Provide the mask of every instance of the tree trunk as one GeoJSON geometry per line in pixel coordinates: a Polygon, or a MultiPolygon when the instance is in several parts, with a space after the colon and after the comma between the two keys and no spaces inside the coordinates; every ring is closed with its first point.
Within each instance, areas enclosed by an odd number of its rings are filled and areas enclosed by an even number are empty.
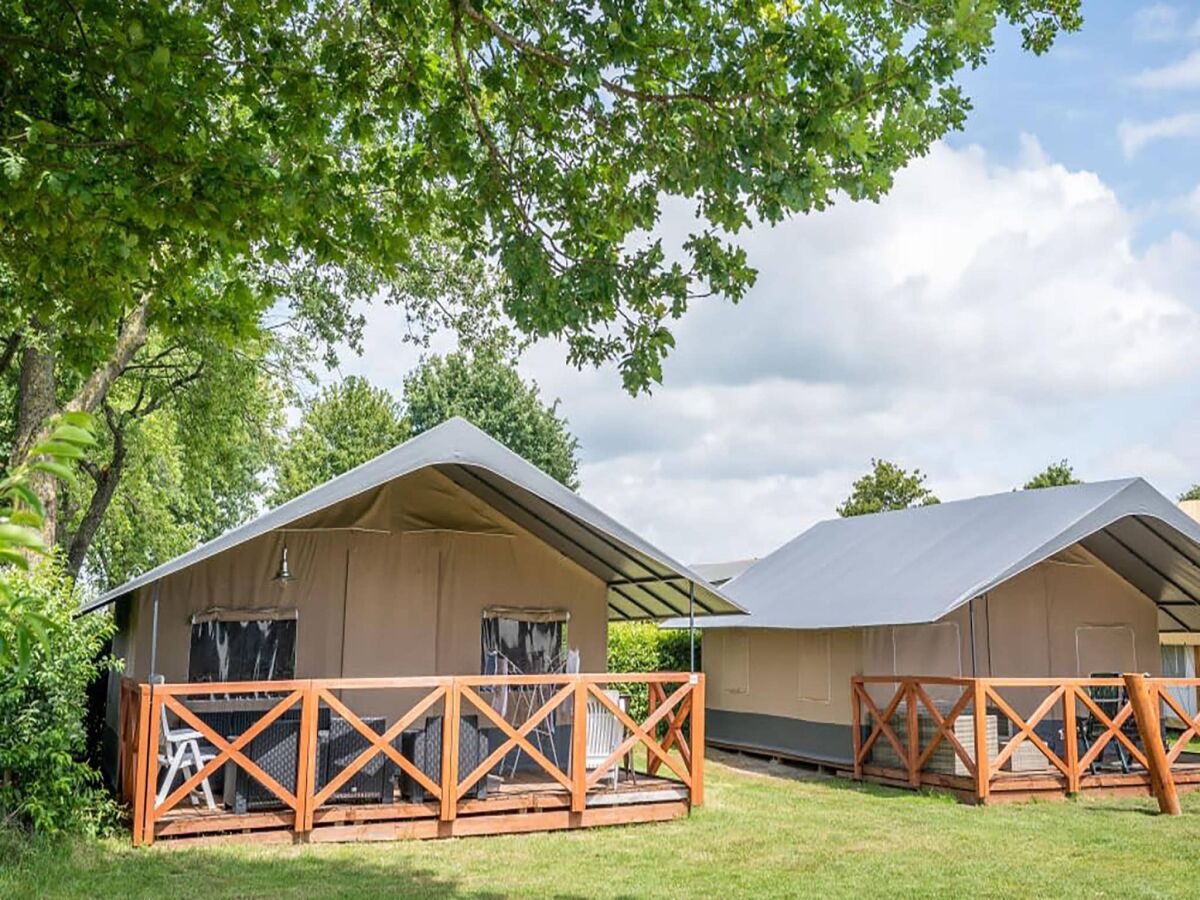
{"type": "Polygon", "coordinates": [[[72,577],[77,577],[87,556],[88,551],[114,495],[122,472],[126,454],[123,432],[119,430],[113,433],[113,449],[111,461],[106,466],[94,468],[91,473],[96,486],[87,508],[76,531],[71,537],[67,560],[68,571],[72,577]]]}
{"type": "MultiPolygon", "coordinates": [[[[35,323],[35,329],[42,331],[41,340],[25,347],[21,355],[17,400],[18,410],[16,437],[10,467],[19,464],[45,429],[47,421],[57,412],[56,401],[55,362],[52,337],[35,323]]],[[[30,486],[46,509],[42,529],[45,546],[54,546],[57,523],[57,491],[55,479],[46,473],[34,472],[29,479],[30,486]]]]}
{"type": "MultiPolygon", "coordinates": [[[[18,397],[18,420],[14,444],[9,463],[10,468],[26,461],[32,448],[49,436],[48,420],[60,411],[56,403],[55,360],[55,336],[35,318],[30,325],[37,338],[22,350],[18,397]]],[[[111,356],[90,374],[74,397],[62,407],[67,411],[94,412],[105,399],[113,383],[125,370],[134,356],[145,343],[148,335],[149,298],[144,296],[121,324],[111,356]]],[[[42,531],[45,546],[55,546],[57,533],[57,485],[53,476],[35,472],[29,485],[46,508],[42,531]]],[[[115,473],[113,480],[113,488],[118,477],[115,473]]]]}

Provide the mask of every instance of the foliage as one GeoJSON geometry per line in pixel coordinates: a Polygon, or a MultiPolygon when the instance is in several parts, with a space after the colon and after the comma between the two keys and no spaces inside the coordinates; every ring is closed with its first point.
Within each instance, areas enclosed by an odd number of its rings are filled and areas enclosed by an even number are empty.
{"type": "Polygon", "coordinates": [[[886,460],[871,459],[872,471],[853,482],[851,494],[837,509],[838,515],[845,517],[937,504],[939,500],[925,484],[926,475],[916,468],[910,472],[886,460]]]}
{"type": "Polygon", "coordinates": [[[1078,484],[1082,483],[1080,479],[1076,477],[1072,466],[1064,459],[1058,462],[1050,464],[1046,469],[1029,479],[1023,486],[1023,490],[1037,489],[1078,484]]]}
{"type": "Polygon", "coordinates": [[[1200,483],[1194,485],[1188,490],[1183,493],[1179,496],[1179,502],[1195,501],[1200,500],[1200,483]]]}
{"type": "Polygon", "coordinates": [[[78,412],[64,417],[53,426],[48,439],[30,450],[30,461],[15,467],[8,473],[0,472],[0,668],[15,664],[23,670],[28,664],[32,649],[38,641],[45,641],[48,623],[23,592],[16,590],[10,582],[13,571],[28,571],[30,559],[47,551],[42,532],[44,508],[30,482],[37,477],[73,480],[72,464],[84,457],[85,450],[95,443],[92,418],[78,412]]]}
{"type": "MultiPolygon", "coordinates": [[[[81,16],[69,0],[0,2],[0,52],[6,64],[0,104],[0,256],[18,281],[17,319],[39,316],[80,373],[94,373],[117,342],[121,320],[144,303],[152,324],[172,332],[196,326],[233,339],[253,329],[272,301],[270,287],[292,267],[335,281],[356,271],[384,281],[404,270],[418,237],[441,231],[470,257],[495,256],[505,273],[504,308],[524,333],[565,337],[575,362],[617,360],[628,389],[639,390],[661,377],[661,359],[674,342],[667,325],[699,294],[742,298],[755,277],[733,235],[754,223],[824,208],[837,197],[878,198],[898,169],[964,120],[970,105],[955,78],[985,62],[1000,21],[1014,23],[1033,52],[1044,52],[1059,31],[1080,26],[1079,0],[1024,0],[729,4],[575,4],[501,0],[492,4],[310,1],[147,4],[139,0],[93,0],[81,16]],[[697,224],[678,249],[647,238],[670,195],[693,204],[697,224]]],[[[327,317],[304,312],[310,335],[324,339],[348,320],[343,292],[305,293],[304,298],[336,304],[327,317]]]]}
{"type": "MultiPolygon", "coordinates": [[[[663,629],[653,622],[618,622],[609,624],[607,670],[612,673],[631,672],[690,672],[690,639],[687,629],[663,629]]],[[[629,695],[631,715],[636,721],[643,721],[647,713],[647,693],[645,684],[612,683],[611,687],[629,695]]],[[[701,631],[696,631],[696,670],[701,671],[701,631]]]]}
{"type": "Polygon", "coordinates": [[[419,434],[454,416],[462,416],[557,480],[573,489],[578,489],[578,441],[569,431],[567,421],[558,414],[558,400],[548,405],[542,401],[537,384],[524,382],[513,364],[494,349],[482,348],[473,353],[458,352],[428,358],[405,379],[403,397],[413,435],[419,434]]]}
{"type": "MultiPolygon", "coordinates": [[[[115,664],[100,652],[113,631],[112,619],[104,614],[75,617],[82,600],[59,560],[51,558],[31,572],[18,572],[9,583],[13,595],[44,624],[45,640],[31,647],[32,664],[23,668],[11,664],[0,667],[0,815],[9,823],[18,823],[44,835],[66,832],[98,833],[113,825],[115,808],[99,784],[99,775],[82,760],[87,746],[83,718],[88,684],[115,664]]],[[[12,623],[0,623],[0,631],[9,642],[16,640],[12,623]]]]}
{"type": "MultiPolygon", "coordinates": [[[[119,474],[111,499],[87,544],[84,572],[90,584],[103,589],[113,587],[245,520],[256,511],[282,419],[283,396],[267,363],[267,347],[252,353],[249,346],[240,353],[201,353],[176,349],[171,366],[198,377],[170,391],[161,404],[145,403],[144,381],[129,379],[117,384],[105,406],[105,424],[99,451],[85,468],[92,480],[92,492],[69,492],[71,507],[63,543],[79,554],[85,518],[94,512],[96,493],[108,488],[108,480],[119,474]]],[[[151,353],[147,361],[162,354],[151,353]]]]}
{"type": "Polygon", "coordinates": [[[275,485],[270,498],[272,506],[284,502],[391,449],[408,438],[409,430],[400,406],[387,390],[374,387],[363,378],[353,376],[327,386],[304,404],[300,421],[286,436],[275,464],[275,485]]]}

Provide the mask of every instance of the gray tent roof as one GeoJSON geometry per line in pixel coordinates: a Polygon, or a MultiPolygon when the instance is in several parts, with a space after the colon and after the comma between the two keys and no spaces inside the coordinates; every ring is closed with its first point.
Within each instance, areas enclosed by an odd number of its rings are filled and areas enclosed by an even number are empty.
{"type": "Polygon", "coordinates": [[[1200,526],[1141,478],[1013,492],[918,508],[821,522],[728,582],[722,590],[751,612],[750,619],[721,617],[706,621],[703,627],[830,628],[930,622],[1077,542],[1158,604],[1161,631],[1200,631],[1200,526]]]}
{"type": "Polygon", "coordinates": [[[688,614],[690,582],[695,584],[696,614],[741,614],[743,610],[712,585],[462,418],[456,417],[220,536],[124,584],[83,607],[81,612],[91,611],[177,571],[405,475],[427,467],[434,468],[607,583],[610,619],[646,619],[688,614]]]}

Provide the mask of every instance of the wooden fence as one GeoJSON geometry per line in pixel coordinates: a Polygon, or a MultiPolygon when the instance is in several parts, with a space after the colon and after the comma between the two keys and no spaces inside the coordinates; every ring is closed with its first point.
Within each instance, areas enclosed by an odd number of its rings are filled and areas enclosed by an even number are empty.
{"type": "Polygon", "coordinates": [[[1200,716],[1189,715],[1171,689],[1200,689],[1200,679],[1144,678],[1152,724],[1138,721],[1123,678],[963,678],[921,676],[857,676],[851,679],[851,701],[854,777],[913,787],[943,787],[977,802],[1106,789],[1157,793],[1143,733],[1161,742],[1169,775],[1183,787],[1200,786],[1200,758],[1188,754],[1189,743],[1200,735],[1200,716]],[[929,764],[942,747],[940,772],[929,764]],[[1163,727],[1169,721],[1179,724],[1177,730],[1163,727]]]}
{"type": "MultiPolygon", "coordinates": [[[[537,766],[538,771],[569,796],[569,817],[545,821],[589,824],[578,818],[588,811],[588,795],[635,747],[644,746],[650,775],[664,768],[686,788],[688,809],[703,803],[704,675],[680,673],[308,679],[290,681],[141,685],[125,679],[120,694],[118,769],[122,793],[132,808],[134,845],[152,843],[167,816],[205,780],[227,764],[238,767],[276,797],[283,810],[273,816],[303,839],[324,823],[347,820],[345,809],[330,804],[335,793],[380,754],[424,789],[432,804],[393,804],[389,810],[399,818],[430,816],[429,828],[414,830],[414,836],[437,836],[472,832],[451,827],[460,811],[487,812],[486,801],[470,802],[465,795],[516,747],[537,766]],[[601,705],[624,728],[625,738],[601,764],[586,766],[586,728],[572,727],[568,764],[563,769],[544,754],[530,734],[551,715],[569,716],[572,723],[586,723],[589,699],[601,705]],[[160,770],[161,727],[164,711],[182,727],[196,730],[215,750],[215,757],[182,779],[160,803],[157,799],[160,770]],[[295,788],[289,791],[246,754],[253,739],[291,710],[299,710],[298,751],[295,788]],[[318,709],[324,704],[366,740],[366,748],[322,786],[317,787],[318,709]],[[219,734],[187,705],[188,698],[263,694],[270,692],[271,708],[234,738],[219,734]],[[395,740],[407,728],[438,711],[441,715],[441,779],[431,779],[396,747],[395,740]],[[403,691],[420,697],[381,734],[368,725],[339,696],[345,692],[403,691]],[[459,772],[459,734],[462,715],[474,715],[503,738],[470,772],[459,772]],[[511,690],[542,686],[548,698],[516,724],[494,709],[486,691],[504,686],[511,690]],[[650,708],[644,721],[635,721],[603,688],[608,682],[646,686],[650,708]]],[[[640,820],[609,811],[594,824],[640,820]]],[[[512,821],[510,830],[492,823],[492,831],[531,830],[528,822],[512,821]]],[[[237,830],[239,816],[225,815],[230,830],[237,830]]]]}

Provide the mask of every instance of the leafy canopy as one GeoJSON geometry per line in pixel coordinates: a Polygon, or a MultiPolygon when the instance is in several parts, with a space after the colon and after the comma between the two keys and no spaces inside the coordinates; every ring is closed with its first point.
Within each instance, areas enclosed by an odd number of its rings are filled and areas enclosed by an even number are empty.
{"type": "Polygon", "coordinates": [[[1200,501],[1200,484],[1196,484],[1179,496],[1179,502],[1196,501],[1200,501]]]}
{"type": "Polygon", "coordinates": [[[299,424],[287,434],[275,464],[275,486],[270,497],[271,506],[282,503],[367,461],[403,442],[409,436],[409,428],[403,416],[401,407],[388,391],[373,386],[363,378],[353,376],[329,385],[304,404],[299,424]]]}
{"type": "Polygon", "coordinates": [[[935,504],[941,502],[925,484],[926,475],[916,468],[910,472],[886,460],[872,459],[872,471],[853,482],[851,493],[837,509],[838,516],[847,517],[935,504]]]}
{"type": "Polygon", "coordinates": [[[1050,464],[1045,469],[1028,480],[1022,488],[1026,490],[1078,484],[1082,483],[1081,479],[1077,478],[1072,467],[1065,458],[1058,462],[1050,464]]]}
{"type": "Polygon", "coordinates": [[[454,416],[463,417],[560,482],[572,489],[578,489],[578,440],[570,433],[567,421],[558,414],[558,400],[548,404],[542,401],[537,383],[525,383],[513,365],[495,351],[481,350],[472,354],[461,352],[429,357],[405,379],[403,397],[413,435],[419,434],[454,416]]]}
{"type": "Polygon", "coordinates": [[[300,420],[285,436],[275,464],[275,488],[269,499],[272,505],[286,501],[457,415],[464,417],[533,464],[573,489],[578,486],[578,441],[568,430],[567,422],[557,414],[557,402],[544,404],[536,385],[525,383],[511,362],[491,348],[473,353],[463,351],[427,358],[405,379],[402,401],[355,375],[327,386],[304,404],[300,420]]]}
{"type": "MultiPolygon", "coordinates": [[[[956,82],[958,72],[984,64],[1002,20],[1020,27],[1027,49],[1042,53],[1060,30],[1080,27],[1079,0],[844,0],[828,3],[670,3],[412,0],[305,0],[150,3],[140,0],[0,0],[0,260],[15,273],[16,298],[0,328],[37,321],[55,334],[78,337],[59,346],[81,372],[92,372],[112,351],[129,310],[145,303],[151,325],[173,332],[199,326],[232,341],[253,330],[298,276],[386,289],[412,259],[416,239],[442,234],[468,258],[493,257],[506,274],[498,300],[521,332],[564,337],[576,364],[615,361],[631,392],[652,385],[673,342],[669,325],[698,296],[743,297],[755,278],[735,235],[749,225],[825,208],[838,197],[876,199],[888,189],[895,172],[966,118],[970,103],[956,82]],[[688,199],[697,217],[677,248],[650,237],[669,195],[688,199]]],[[[353,325],[338,290],[292,297],[314,337],[353,325]]]]}

